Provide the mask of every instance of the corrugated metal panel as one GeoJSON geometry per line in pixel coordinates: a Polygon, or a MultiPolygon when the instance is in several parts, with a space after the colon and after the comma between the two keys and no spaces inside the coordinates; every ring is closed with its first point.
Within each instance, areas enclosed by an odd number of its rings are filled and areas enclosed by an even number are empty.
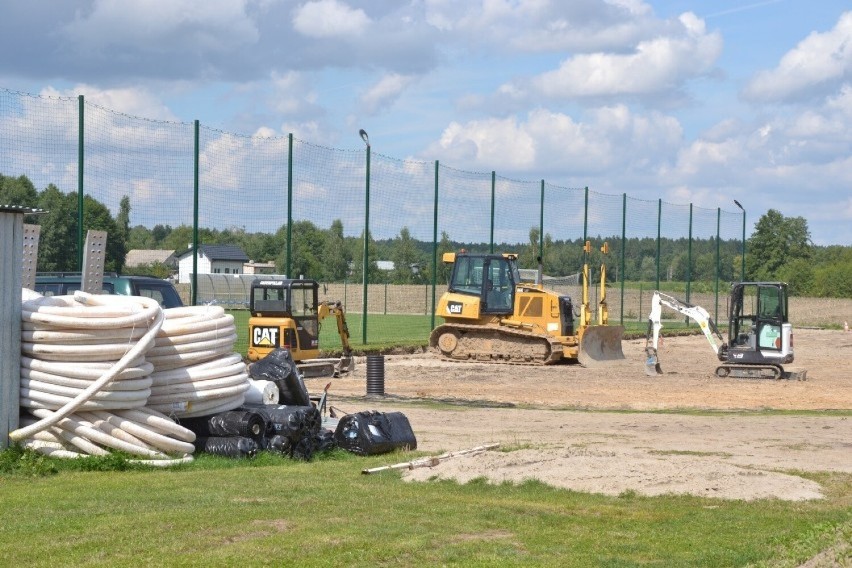
{"type": "Polygon", "coordinates": [[[8,433],[18,428],[19,416],[21,299],[22,257],[23,251],[23,214],[5,211],[0,211],[0,450],[8,447],[8,433]]]}

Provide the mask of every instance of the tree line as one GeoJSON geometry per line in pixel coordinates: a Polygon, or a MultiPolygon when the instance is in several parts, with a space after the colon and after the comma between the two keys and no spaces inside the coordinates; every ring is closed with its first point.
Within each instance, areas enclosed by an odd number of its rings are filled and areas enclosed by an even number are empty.
{"type": "MultiPolygon", "coordinates": [[[[530,229],[528,243],[494,243],[493,252],[517,252],[520,268],[537,268],[540,255],[545,273],[551,276],[569,276],[580,272],[585,261],[589,263],[594,280],[599,265],[605,262],[609,281],[655,282],[659,274],[660,281],[689,282],[710,288],[717,275],[723,283],[741,279],[742,241],[705,239],[671,239],[635,238],[625,239],[623,267],[621,236],[592,236],[592,254],[584,255],[582,239],[555,240],[547,233],[542,240],[537,227],[530,229]],[[605,240],[612,251],[605,258],[599,250],[605,240]],[[538,249],[543,240],[543,254],[538,249]]],[[[771,209],[757,221],[752,236],[746,241],[746,280],[781,280],[789,283],[792,294],[825,297],[852,297],[852,246],[813,246],[804,217],[786,217],[771,209]]],[[[26,222],[41,225],[38,271],[77,271],[77,193],[64,193],[52,183],[39,192],[26,176],[12,177],[0,175],[0,204],[27,206],[47,210],[44,214],[28,216],[26,222]]],[[[127,250],[141,249],[184,251],[193,238],[192,225],[130,226],[130,198],[123,197],[114,218],[107,207],[92,197],[84,196],[83,228],[108,232],[105,270],[167,277],[171,269],[156,263],[131,269],[123,266],[127,250]]],[[[345,236],[343,222],[337,219],[325,230],[306,220],[294,221],[291,233],[291,276],[303,276],[325,282],[362,282],[364,237],[345,236]]],[[[413,238],[407,226],[391,239],[369,239],[368,283],[416,284],[432,282],[433,243],[413,238]],[[392,270],[381,270],[377,261],[392,261],[392,270]]],[[[199,243],[238,245],[252,261],[275,263],[278,274],[286,269],[287,228],[285,223],[273,233],[247,232],[242,228],[216,229],[198,227],[199,243]]],[[[444,252],[467,250],[471,252],[491,252],[491,243],[464,243],[453,240],[443,231],[437,246],[437,282],[446,282],[449,269],[439,260],[444,252]]]]}

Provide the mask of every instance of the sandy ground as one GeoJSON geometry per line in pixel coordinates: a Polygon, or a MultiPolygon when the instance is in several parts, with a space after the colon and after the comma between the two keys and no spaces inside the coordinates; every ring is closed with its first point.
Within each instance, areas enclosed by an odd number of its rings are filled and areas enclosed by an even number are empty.
{"type": "MultiPolygon", "coordinates": [[[[405,479],[453,478],[462,482],[483,477],[495,482],[534,478],[558,487],[614,495],[629,491],[649,495],[685,493],[729,499],[773,498],[795,500],[821,498],[821,486],[795,473],[821,471],[852,473],[852,416],[827,413],[767,415],[744,410],[852,410],[852,332],[797,329],[795,336],[796,362],[788,367],[808,370],[805,381],[718,378],[713,374],[717,361],[703,336],[665,338],[659,354],[664,375],[648,378],[644,372],[644,339],[623,342],[626,359],[589,369],[567,364],[545,367],[443,362],[433,354],[385,355],[385,396],[366,396],[366,365],[362,358],[351,376],[331,380],[329,403],[343,413],[365,410],[401,411],[410,419],[420,450],[434,454],[465,449],[488,443],[500,443],[500,449],[446,460],[435,466],[406,471],[405,479]],[[424,405],[422,401],[445,401],[452,405],[424,405]],[[693,409],[701,412],[650,412],[693,409]]],[[[328,379],[306,379],[310,393],[320,393],[328,379]]]]}

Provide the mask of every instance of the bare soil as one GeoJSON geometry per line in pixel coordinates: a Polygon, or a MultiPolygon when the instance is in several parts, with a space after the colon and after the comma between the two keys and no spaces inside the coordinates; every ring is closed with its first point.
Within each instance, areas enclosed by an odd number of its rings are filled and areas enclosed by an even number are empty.
{"type": "MultiPolygon", "coordinates": [[[[817,499],[823,496],[821,485],[797,474],[801,472],[852,472],[852,412],[769,413],[762,410],[807,411],[852,410],[852,332],[797,329],[795,336],[796,363],[789,368],[807,369],[806,381],[719,378],[713,374],[717,360],[702,335],[665,338],[659,356],[664,375],[650,378],[644,374],[644,340],[627,340],[622,344],[626,359],[589,368],[573,365],[529,366],[445,362],[432,353],[384,356],[384,396],[366,395],[366,363],[362,358],[351,376],[332,380],[328,398],[339,413],[365,410],[402,411],[410,420],[418,441],[418,449],[433,454],[497,442],[502,450],[449,459],[436,466],[405,471],[407,480],[486,478],[494,482],[536,479],[552,485],[580,491],[617,495],[629,490],[641,494],[691,494],[728,499],[817,499]],[[427,404],[423,401],[438,401],[451,404],[427,404]]],[[[329,379],[306,379],[309,392],[319,393],[329,379]]],[[[393,460],[404,461],[405,454],[393,454],[393,460]]]]}

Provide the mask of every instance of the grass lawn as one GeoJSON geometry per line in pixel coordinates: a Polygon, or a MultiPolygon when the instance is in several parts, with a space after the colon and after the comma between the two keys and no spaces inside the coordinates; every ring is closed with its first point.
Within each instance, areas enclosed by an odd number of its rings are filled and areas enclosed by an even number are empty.
{"type": "MultiPolygon", "coordinates": [[[[399,346],[418,346],[425,347],[428,343],[432,320],[430,315],[394,314],[368,314],[367,343],[363,342],[362,314],[346,313],[346,319],[350,334],[350,343],[355,351],[380,351],[385,348],[399,346]]],[[[333,318],[327,318],[322,324],[320,335],[320,346],[323,351],[339,353],[341,349],[341,341],[333,318]]],[[[228,310],[234,317],[238,337],[235,347],[237,353],[246,354],[248,347],[248,320],[251,314],[246,310],[228,310]]],[[[647,330],[647,322],[625,322],[625,336],[644,336],[647,330]]],[[[681,320],[665,323],[666,334],[688,329],[700,334],[699,326],[693,325],[688,328],[681,320]]],[[[436,316],[434,325],[440,325],[444,320],[436,316]]],[[[610,321],[611,325],[618,325],[618,321],[610,321]]]]}
{"type": "MultiPolygon", "coordinates": [[[[169,470],[82,471],[103,466],[105,460],[56,461],[9,450],[0,459],[3,505],[0,509],[0,556],[5,566],[250,566],[273,565],[347,566],[356,565],[427,566],[453,564],[469,566],[795,566],[842,539],[852,539],[852,475],[813,475],[825,487],[828,499],[795,504],[776,500],[748,502],[674,496],[649,498],[627,493],[614,498],[551,488],[540,483],[490,485],[480,480],[462,486],[452,482],[404,483],[397,471],[362,476],[361,469],[411,459],[411,453],[362,458],[338,450],[306,464],[263,453],[251,462],[204,456],[192,464],[169,470]]],[[[116,468],[115,458],[106,467],[116,468]]]]}

